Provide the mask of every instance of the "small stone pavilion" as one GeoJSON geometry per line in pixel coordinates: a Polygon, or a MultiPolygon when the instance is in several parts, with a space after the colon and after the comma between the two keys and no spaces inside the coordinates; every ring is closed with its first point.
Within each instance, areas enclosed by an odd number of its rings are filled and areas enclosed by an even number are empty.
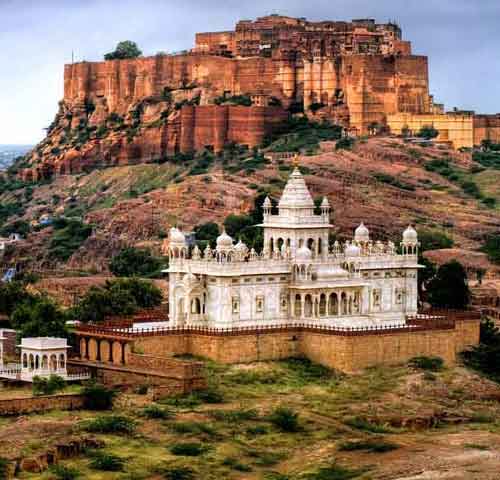
{"type": "Polygon", "coordinates": [[[18,346],[21,350],[21,363],[9,367],[0,369],[0,378],[32,382],[34,377],[47,377],[51,375],[56,375],[61,377],[67,381],[76,380],[82,380],[90,378],[88,373],[69,374],[67,370],[67,350],[70,348],[65,338],[43,337],[35,337],[33,338],[23,338],[18,346]]]}

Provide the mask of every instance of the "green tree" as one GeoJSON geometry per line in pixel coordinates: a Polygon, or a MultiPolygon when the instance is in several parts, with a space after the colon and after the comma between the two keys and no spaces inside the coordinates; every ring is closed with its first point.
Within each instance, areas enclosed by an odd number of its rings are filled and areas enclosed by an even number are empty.
{"type": "Polygon", "coordinates": [[[109,266],[110,270],[114,275],[122,277],[128,277],[135,276],[146,277],[161,276],[161,270],[164,265],[162,260],[152,255],[151,251],[148,249],[140,249],[132,247],[128,247],[123,249],[111,259],[109,266]]]}
{"type": "Polygon", "coordinates": [[[18,281],[11,281],[13,282],[1,283],[0,286],[0,313],[10,316],[17,306],[26,302],[34,301],[35,297],[26,290],[24,284],[18,281]]]}
{"type": "Polygon", "coordinates": [[[439,135],[439,131],[432,125],[423,125],[417,134],[417,136],[425,139],[430,140],[435,138],[439,135]]]}
{"type": "Polygon", "coordinates": [[[208,244],[210,244],[211,248],[215,247],[217,237],[220,235],[219,227],[216,223],[212,222],[206,222],[208,223],[201,224],[195,227],[194,230],[195,236],[200,248],[204,248],[208,244]]]}
{"type": "Polygon", "coordinates": [[[436,274],[428,283],[427,289],[428,293],[428,299],[431,305],[438,308],[463,309],[468,305],[470,297],[470,293],[467,281],[467,276],[465,270],[461,264],[455,260],[440,266],[436,274]]]}
{"type": "Polygon", "coordinates": [[[160,304],[162,300],[162,291],[152,283],[148,281],[133,278],[108,281],[101,287],[91,287],[88,291],[72,311],[73,316],[83,322],[102,322],[106,317],[114,315],[131,315],[135,313],[138,308],[148,308],[156,306],[160,304]]]}
{"type": "Polygon", "coordinates": [[[104,55],[104,60],[112,60],[131,59],[136,58],[142,55],[142,51],[140,50],[135,42],[127,40],[119,42],[117,46],[113,52],[108,53],[104,55]]]}
{"type": "Polygon", "coordinates": [[[439,231],[429,230],[419,230],[419,239],[421,246],[421,251],[444,249],[453,247],[454,243],[452,239],[448,237],[445,233],[439,231]]]}
{"type": "Polygon", "coordinates": [[[46,297],[40,296],[20,304],[15,308],[11,315],[10,319],[12,327],[19,331],[21,337],[67,337],[68,333],[66,329],[66,318],[64,314],[60,309],[53,301],[46,297]]]}
{"type": "Polygon", "coordinates": [[[246,215],[241,215],[229,214],[224,221],[224,226],[226,230],[227,234],[234,238],[240,236],[245,229],[253,225],[252,218],[246,215]]]}

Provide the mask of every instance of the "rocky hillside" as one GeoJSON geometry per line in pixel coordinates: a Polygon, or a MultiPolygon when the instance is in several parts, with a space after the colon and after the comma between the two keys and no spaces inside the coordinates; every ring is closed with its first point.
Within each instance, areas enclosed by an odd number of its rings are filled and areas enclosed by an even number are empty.
{"type": "MultiPolygon", "coordinates": [[[[2,234],[21,232],[26,239],[10,247],[4,257],[4,267],[20,261],[34,268],[65,268],[105,272],[109,257],[127,245],[146,245],[158,252],[170,226],[177,224],[187,231],[199,224],[211,221],[222,222],[229,213],[248,213],[253,208],[256,195],[266,192],[277,201],[289,174],[290,160],[271,161],[242,149],[234,148],[218,158],[207,154],[192,159],[100,169],[87,173],[60,176],[52,181],[33,184],[7,181],[2,184],[0,219],[2,234]]],[[[322,142],[314,155],[301,156],[300,163],[314,197],[328,196],[333,206],[333,220],[338,238],[349,236],[356,225],[363,220],[376,237],[392,236],[397,239],[404,227],[411,222],[421,231],[444,234],[453,240],[455,247],[470,251],[480,248],[486,235],[500,231],[500,214],[495,199],[500,200],[500,171],[473,163],[470,155],[442,149],[409,145],[397,138],[379,138],[357,141],[351,150],[335,149],[335,142],[322,142]]]]}

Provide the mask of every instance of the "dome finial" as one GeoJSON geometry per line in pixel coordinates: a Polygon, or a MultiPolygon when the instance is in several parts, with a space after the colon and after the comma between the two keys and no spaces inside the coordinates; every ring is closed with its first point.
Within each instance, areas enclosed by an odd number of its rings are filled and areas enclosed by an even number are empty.
{"type": "Polygon", "coordinates": [[[292,163],[294,168],[298,168],[299,166],[299,155],[300,154],[296,153],[293,158],[293,159],[292,163]]]}

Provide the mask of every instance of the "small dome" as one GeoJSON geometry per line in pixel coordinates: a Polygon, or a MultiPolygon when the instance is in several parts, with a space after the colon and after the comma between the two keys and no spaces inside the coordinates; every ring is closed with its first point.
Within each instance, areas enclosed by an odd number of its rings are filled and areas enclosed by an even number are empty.
{"type": "Polygon", "coordinates": [[[322,201],[321,206],[323,208],[330,208],[330,204],[327,197],[325,196],[322,201]]]}
{"type": "Polygon", "coordinates": [[[312,260],[312,253],[310,249],[306,246],[305,245],[298,249],[296,255],[296,259],[297,263],[302,262],[307,262],[311,260],[312,260]]]}
{"type": "Polygon", "coordinates": [[[235,249],[237,252],[245,254],[247,253],[248,249],[247,245],[241,241],[241,238],[237,244],[236,243],[235,249]]]}
{"type": "Polygon", "coordinates": [[[361,252],[360,248],[356,245],[354,243],[352,244],[348,244],[345,249],[345,256],[348,257],[355,257],[360,256],[361,252]]]}
{"type": "Polygon", "coordinates": [[[183,283],[187,286],[191,286],[196,284],[198,283],[198,279],[197,278],[194,274],[189,271],[184,277],[183,279],[183,283]]]}
{"type": "Polygon", "coordinates": [[[418,235],[415,229],[410,225],[409,225],[405,231],[403,233],[403,243],[412,244],[416,244],[418,241],[418,235]]]}
{"type": "Polygon", "coordinates": [[[271,208],[272,206],[272,204],[269,197],[267,195],[264,201],[263,206],[265,208],[271,208]]]}
{"type": "Polygon", "coordinates": [[[233,239],[226,233],[225,229],[224,229],[221,235],[218,236],[216,241],[217,247],[218,250],[223,249],[228,249],[233,247],[233,239]]]}
{"type": "Polygon", "coordinates": [[[170,231],[170,241],[171,243],[180,244],[185,244],[185,237],[183,233],[178,229],[176,227],[172,227],[170,231]]]}
{"type": "Polygon", "coordinates": [[[367,227],[365,226],[363,222],[356,228],[356,229],[354,233],[354,240],[357,242],[368,242],[369,240],[369,231],[367,227]]]}

